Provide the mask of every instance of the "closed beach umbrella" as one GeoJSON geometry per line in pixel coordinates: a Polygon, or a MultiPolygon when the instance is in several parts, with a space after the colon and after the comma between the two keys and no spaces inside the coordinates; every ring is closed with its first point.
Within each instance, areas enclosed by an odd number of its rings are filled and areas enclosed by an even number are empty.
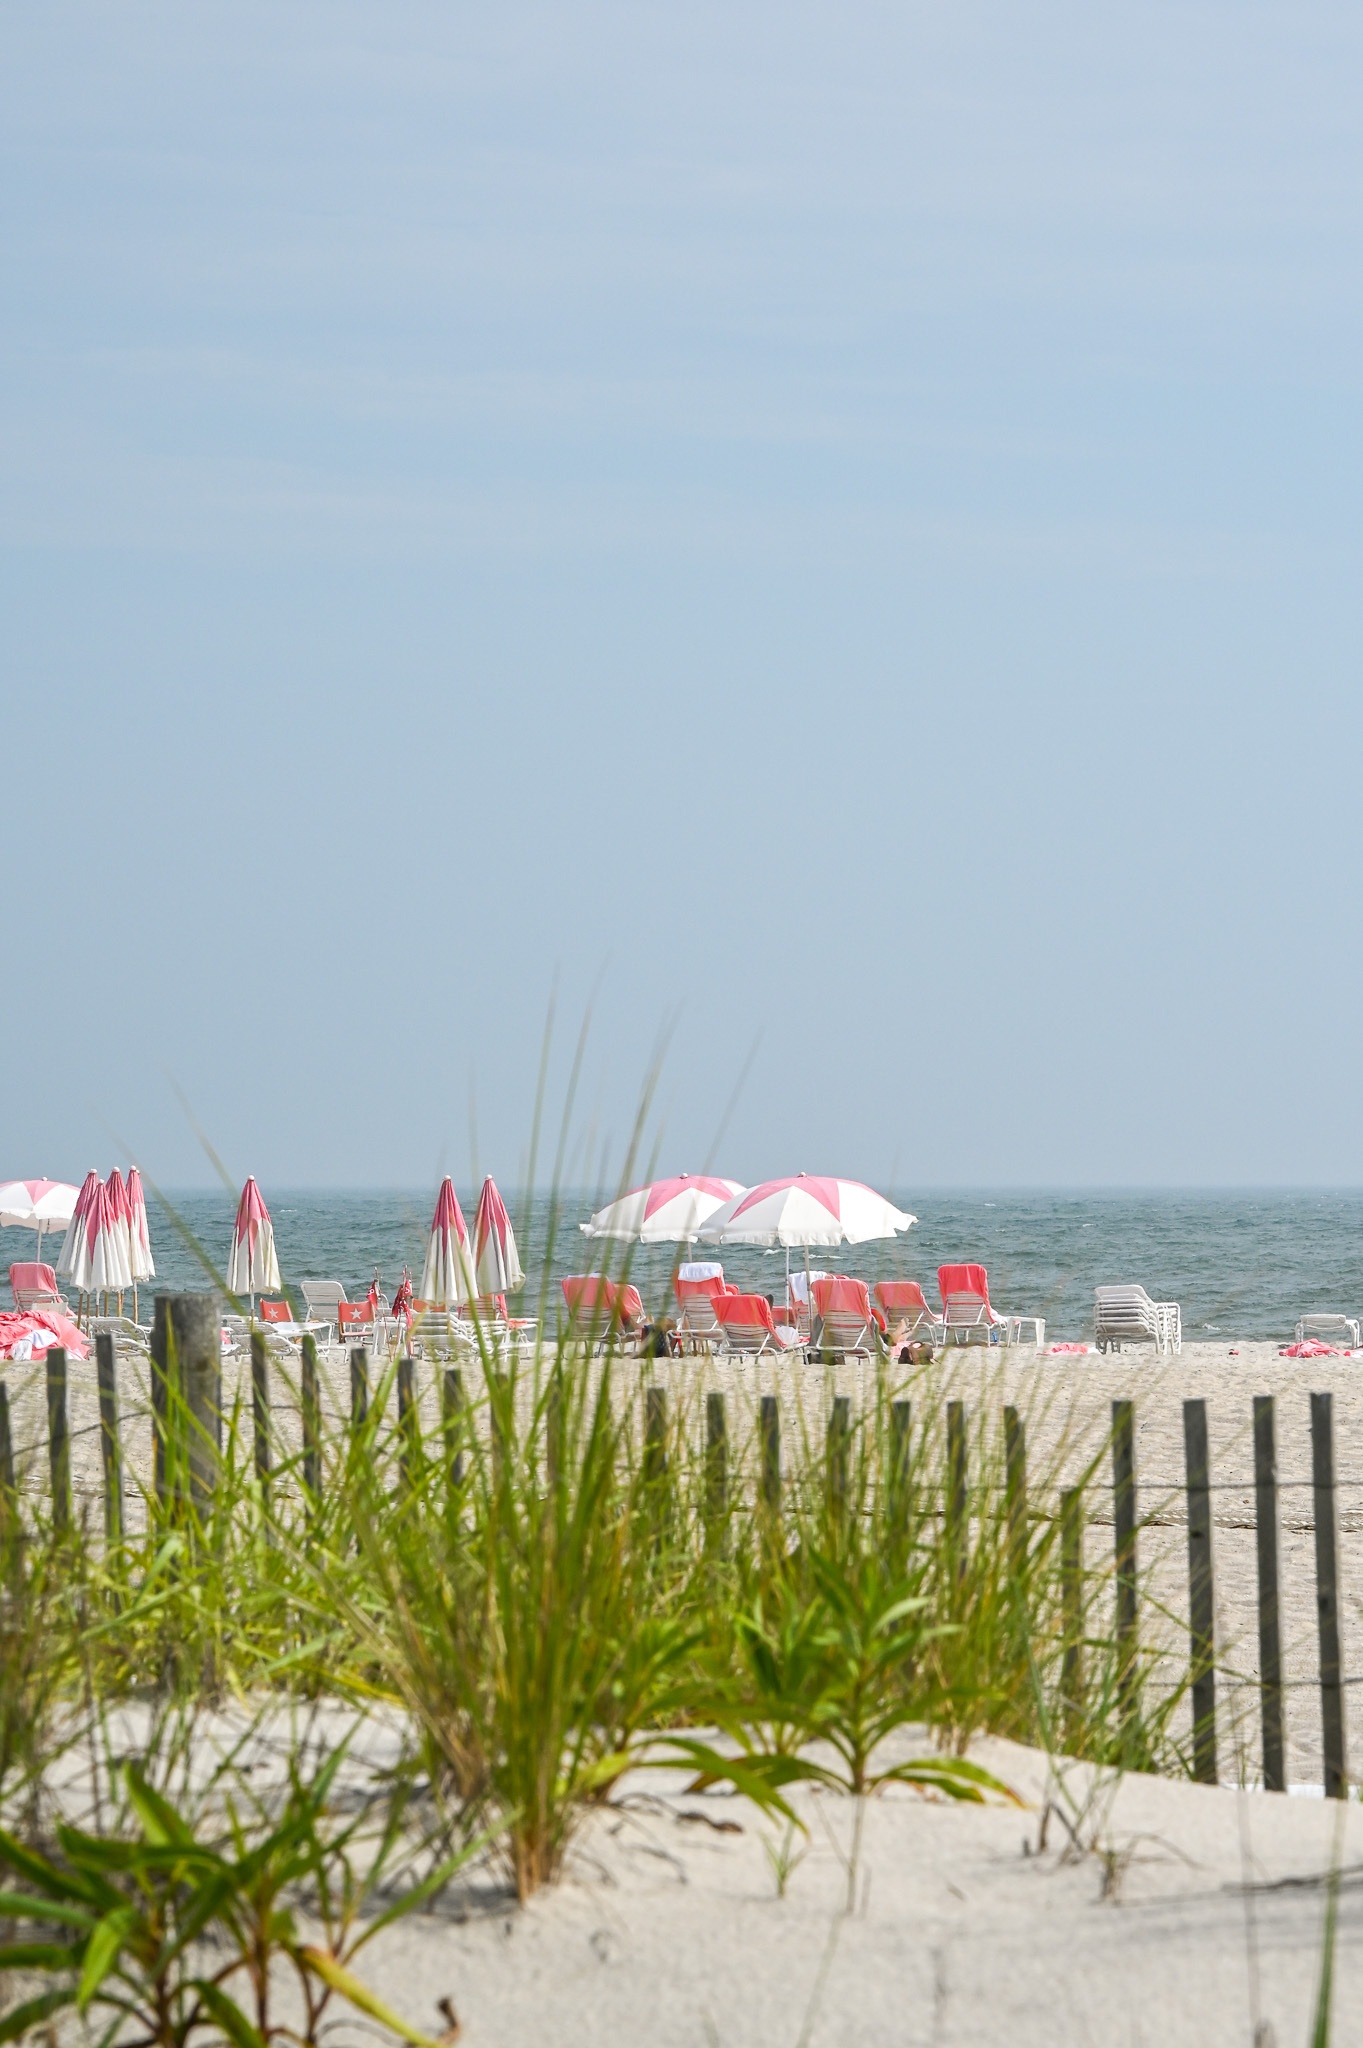
{"type": "Polygon", "coordinates": [[[37,1254],[41,1260],[42,1237],[46,1230],[69,1226],[80,1192],[72,1185],[39,1178],[0,1184],[0,1227],[10,1226],[30,1228],[37,1230],[37,1254]]]}
{"type": "Polygon", "coordinates": [[[498,1296],[522,1287],[525,1278],[508,1212],[493,1179],[489,1176],[484,1180],[475,1217],[474,1236],[474,1267],[477,1292],[480,1297],[498,1296]]]}
{"type": "Polygon", "coordinates": [[[827,1247],[891,1237],[917,1221],[863,1184],[854,1181],[805,1175],[770,1181],[747,1190],[713,1214],[698,1233],[703,1242],[770,1247],[827,1247]]]}
{"type": "Polygon", "coordinates": [[[101,1184],[98,1174],[91,1168],[87,1173],[76,1200],[56,1268],[58,1276],[68,1277],[78,1287],[83,1284],[75,1279],[77,1263],[86,1256],[82,1248],[84,1241],[84,1217],[101,1184]]]}
{"type": "Polygon", "coordinates": [[[150,1242],[148,1212],[140,1173],[136,1166],[131,1166],[127,1181],[127,1192],[131,1214],[132,1269],[135,1283],[155,1277],[155,1268],[150,1242]]]}
{"type": "Polygon", "coordinates": [[[132,1278],[125,1246],[125,1238],[113,1209],[108,1189],[96,1177],[82,1214],[71,1227],[77,1234],[66,1271],[72,1285],[82,1294],[115,1293],[132,1286],[132,1278]]]}
{"type": "Polygon", "coordinates": [[[690,1242],[700,1234],[702,1225],[745,1190],[740,1182],[703,1175],[684,1174],[636,1188],[595,1213],[581,1229],[588,1237],[620,1239],[639,1243],[690,1242]]]}
{"type": "Polygon", "coordinates": [[[133,1274],[132,1236],[132,1212],[126,1189],[119,1171],[114,1168],[105,1184],[113,1229],[120,1243],[131,1281],[133,1274]]]}
{"type": "Polygon", "coordinates": [[[279,1290],[282,1283],[276,1254],[272,1222],[257,1183],[251,1175],[242,1190],[235,1221],[228,1262],[227,1287],[233,1294],[253,1299],[256,1294],[279,1290]]]}
{"type": "Polygon", "coordinates": [[[458,1306],[467,1302],[476,1290],[467,1227],[449,1176],[443,1180],[437,1199],[422,1275],[420,1297],[438,1307],[458,1306]]]}

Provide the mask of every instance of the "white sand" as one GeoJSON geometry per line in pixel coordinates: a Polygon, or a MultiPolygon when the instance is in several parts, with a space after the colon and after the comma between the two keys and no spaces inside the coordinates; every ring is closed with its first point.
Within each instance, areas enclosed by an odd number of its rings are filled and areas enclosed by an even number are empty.
{"type": "MultiPolygon", "coordinates": [[[[972,2043],[1047,2048],[1100,2044],[1249,2048],[1256,2019],[1268,2020],[1278,2045],[1308,2041],[1335,1823],[1343,1812],[1334,2044],[1363,2041],[1363,1810],[1310,1800],[1130,1778],[1098,1800],[1080,1825],[1119,1870],[1114,1900],[1102,1853],[1066,1854],[1067,1833],[1052,1817],[1046,1853],[1035,1855],[1041,1813],[935,1805],[906,1792],[866,1803],[854,1912],[845,1913],[854,1803],[829,1794],[796,1801],[810,1828],[808,1851],[781,1900],[762,1843],[778,1831],[742,1801],[661,1792],[645,1773],[628,1784],[626,1809],[595,1815],[579,1837],[566,1881],[522,1910],[475,1890],[388,1934],[369,1955],[368,1979],[417,2023],[437,2028],[436,2000],[448,1996],[462,2020],[466,2048],[617,2048],[773,2048],[972,2043]],[[719,1834],[699,1814],[742,1829],[719,1834]]],[[[1046,1759],[1002,1742],[982,1742],[973,1753],[1037,1804],[1045,1798],[1046,1759]]],[[[1073,1799],[1082,1807],[1092,1774],[1072,1769],[1073,1799]]]]}

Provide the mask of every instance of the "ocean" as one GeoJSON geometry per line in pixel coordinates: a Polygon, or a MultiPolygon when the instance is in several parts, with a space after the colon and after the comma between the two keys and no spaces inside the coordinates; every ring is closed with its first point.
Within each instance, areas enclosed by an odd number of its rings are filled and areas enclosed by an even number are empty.
{"type": "MultiPolygon", "coordinates": [[[[811,1255],[811,1264],[867,1278],[917,1277],[936,1301],[936,1268],[945,1261],[978,1260],[988,1268],[991,1298],[1001,1311],[1045,1316],[1050,1337],[1075,1340],[1091,1334],[1093,1288],[1104,1283],[1139,1281],[1156,1299],[1180,1302],[1186,1341],[1285,1338],[1303,1311],[1363,1312],[1363,1191],[1019,1191],[900,1189],[892,1197],[920,1220],[900,1239],[811,1255]]],[[[377,1273],[390,1296],[406,1264],[418,1286],[434,1191],[294,1191],[267,1189],[285,1285],[305,1274],[337,1278],[356,1297],[377,1273]]],[[[613,1273],[628,1256],[630,1275],[654,1311],[668,1304],[673,1247],[617,1247],[582,1237],[578,1227],[602,1198],[589,1193],[519,1196],[506,1192],[528,1277],[521,1301],[526,1313],[564,1274],[600,1269],[604,1253],[613,1273]]],[[[178,1222],[152,1197],[148,1198],[158,1277],[144,1294],[205,1285],[204,1257],[220,1272],[226,1262],[235,1202],[225,1193],[195,1191],[168,1195],[178,1222]]],[[[729,1278],[780,1298],[785,1283],[785,1254],[732,1249],[721,1254],[729,1278]]],[[[7,1232],[10,1259],[33,1256],[28,1232],[7,1232]]],[[[466,1216],[471,1223],[477,1190],[459,1189],[466,1216]]]]}

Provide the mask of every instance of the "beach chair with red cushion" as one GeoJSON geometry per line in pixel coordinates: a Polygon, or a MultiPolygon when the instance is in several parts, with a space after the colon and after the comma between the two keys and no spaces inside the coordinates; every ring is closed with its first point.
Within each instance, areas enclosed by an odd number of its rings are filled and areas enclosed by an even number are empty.
{"type": "Polygon", "coordinates": [[[567,1335],[586,1341],[591,1346],[600,1346],[612,1340],[634,1338],[643,1324],[643,1304],[637,1289],[631,1284],[612,1282],[601,1274],[564,1277],[561,1283],[567,1314],[567,1335]]]}
{"type": "Polygon", "coordinates": [[[1041,1317],[1000,1315],[990,1303],[986,1270],[983,1265],[972,1263],[940,1266],[938,1275],[943,1304],[944,1340],[958,1343],[1003,1341],[1012,1344],[1020,1343],[1022,1326],[1029,1321],[1034,1325],[1036,1348],[1041,1349],[1045,1340],[1045,1320],[1041,1317]]]}
{"type": "Polygon", "coordinates": [[[927,1303],[920,1284],[911,1280],[879,1281],[872,1290],[873,1299],[883,1316],[890,1343],[897,1345],[921,1337],[929,1340],[935,1335],[942,1320],[927,1303]]]}
{"type": "Polygon", "coordinates": [[[866,1282],[848,1276],[828,1275],[813,1282],[811,1291],[813,1307],[813,1345],[820,1353],[874,1356],[884,1327],[878,1311],[872,1303],[866,1282]]]}
{"type": "Polygon", "coordinates": [[[767,1351],[784,1352],[798,1347],[798,1338],[787,1329],[776,1324],[771,1304],[764,1295],[735,1293],[713,1297],[714,1312],[723,1331],[726,1350],[757,1356],[767,1351]]]}
{"type": "Polygon", "coordinates": [[[15,1309],[26,1313],[41,1310],[67,1313],[67,1305],[58,1288],[53,1268],[45,1263],[22,1262],[10,1265],[9,1278],[15,1309]]]}
{"type": "Polygon", "coordinates": [[[684,1279],[679,1276],[673,1281],[679,1312],[678,1331],[683,1341],[696,1350],[722,1342],[723,1331],[715,1313],[714,1305],[715,1299],[738,1291],[719,1274],[697,1279],[684,1279]]]}

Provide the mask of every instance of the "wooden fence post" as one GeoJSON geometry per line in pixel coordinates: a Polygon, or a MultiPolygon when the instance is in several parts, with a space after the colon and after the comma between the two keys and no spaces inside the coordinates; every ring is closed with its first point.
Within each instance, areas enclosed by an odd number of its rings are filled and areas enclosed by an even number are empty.
{"type": "Polygon", "coordinates": [[[1135,1715],[1137,1703],[1137,1587],[1136,1486],[1134,1454],[1134,1407],[1131,1399],[1119,1399],[1112,1402],[1113,1430],[1115,1591],[1119,1699],[1124,1723],[1129,1726],[1135,1715]]]}
{"type": "Polygon", "coordinates": [[[46,1353],[46,1384],[53,1527],[60,1532],[70,1526],[72,1508],[69,1428],[67,1408],[67,1359],[64,1347],[51,1346],[46,1353]]]}
{"type": "Polygon", "coordinates": [[[156,1433],[158,1497],[164,1507],[183,1497],[183,1479],[187,1467],[189,1500],[199,1514],[210,1502],[216,1486],[221,1449],[221,1314],[216,1294],[157,1295],[151,1345],[154,1422],[156,1433]]]}
{"type": "Polygon", "coordinates": [[[1067,1736],[1073,1737],[1081,1725],[1083,1706],[1083,1496],[1081,1488],[1062,1489],[1060,1496],[1062,1638],[1062,1709],[1067,1736]]]}
{"type": "Polygon", "coordinates": [[[419,1443],[418,1415],[415,1387],[415,1363],[409,1351],[399,1357],[397,1371],[398,1422],[399,1430],[399,1468],[403,1488],[411,1489],[415,1476],[419,1443]]]}
{"type": "Polygon", "coordinates": [[[10,1414],[8,1387],[0,1380],[0,1520],[17,1516],[17,1493],[10,1414]]]}
{"type": "Polygon", "coordinates": [[[846,1512],[849,1478],[851,1427],[851,1409],[850,1396],[834,1396],[831,1407],[827,1431],[827,1481],[830,1510],[839,1521],[846,1512]]]}
{"type": "Polygon", "coordinates": [[[303,1449],[302,1472],[303,1484],[310,1511],[314,1516],[320,1507],[322,1486],[321,1463],[321,1414],[316,1340],[311,1334],[305,1334],[302,1340],[301,1359],[301,1416],[303,1449]]]}
{"type": "Polygon", "coordinates": [[[705,1504],[708,1537],[713,1542],[717,1535],[722,1543],[726,1533],[728,1505],[728,1454],[726,1409],[723,1393],[711,1390],[706,1397],[705,1504]]]}
{"type": "Polygon", "coordinates": [[[269,1437],[269,1361],[265,1337],[261,1331],[252,1330],[251,1337],[252,1407],[254,1462],[255,1473],[260,1492],[262,1513],[268,1518],[270,1510],[270,1485],[271,1457],[269,1437]]]}
{"type": "Polygon", "coordinates": [[[367,1421],[369,1410],[369,1353],[364,1347],[353,1347],[350,1352],[350,1421],[352,1438],[358,1435],[367,1421]]]}
{"type": "Polygon", "coordinates": [[[781,1486],[780,1425],[778,1401],[774,1395],[761,1396],[759,1414],[761,1450],[761,1488],[763,1505],[771,1516],[775,1516],[780,1507],[781,1486]]]}
{"type": "Polygon", "coordinates": [[[106,1543],[111,1545],[121,1541],[123,1533],[123,1481],[117,1394],[115,1343],[112,1332],[102,1331],[96,1335],[96,1355],[101,1447],[104,1479],[104,1515],[106,1543]]]}
{"type": "Polygon", "coordinates": [[[1193,1779],[1214,1785],[1217,1781],[1213,1567],[1213,1542],[1206,1404],[1202,1399],[1186,1399],[1183,1404],[1186,1487],[1190,1631],[1190,1663],[1193,1727],[1193,1779]]]}
{"type": "Polygon", "coordinates": [[[457,1497],[463,1482],[463,1394],[461,1373],[458,1368],[446,1366],[442,1374],[442,1421],[449,1490],[452,1497],[457,1497]]]}
{"type": "Polygon", "coordinates": [[[1347,1798],[1347,1768],[1344,1702],[1341,1678],[1336,1549],[1336,1519],[1332,1419],[1332,1395],[1329,1391],[1310,1394],[1319,1650],[1325,1797],[1339,1799],[1347,1798]]]}
{"type": "Polygon", "coordinates": [[[657,1384],[645,1387],[644,1479],[647,1484],[657,1486],[666,1479],[668,1467],[666,1444],[666,1390],[657,1384]]]}
{"type": "Polygon", "coordinates": [[[892,1521],[895,1530],[902,1534],[907,1525],[909,1513],[909,1488],[911,1465],[911,1402],[907,1399],[896,1399],[890,1405],[890,1502],[892,1521]]]}
{"type": "Polygon", "coordinates": [[[1278,1556],[1278,1510],[1274,1396],[1268,1395],[1253,1398],[1257,1561],[1258,1568],[1260,1692],[1264,1786],[1272,1792],[1286,1789],[1278,1556]]]}
{"type": "Polygon", "coordinates": [[[1020,1580],[1024,1576],[1027,1558],[1027,1502],[1025,1427],[1016,1406],[1004,1406],[1005,1462],[1005,1506],[1010,1564],[1015,1579],[1020,1580]]]}
{"type": "Polygon", "coordinates": [[[947,1408],[947,1458],[946,1535],[954,1576],[959,1580],[964,1579],[967,1569],[967,1524],[968,1488],[966,1410],[963,1401],[949,1401],[947,1408]]]}

